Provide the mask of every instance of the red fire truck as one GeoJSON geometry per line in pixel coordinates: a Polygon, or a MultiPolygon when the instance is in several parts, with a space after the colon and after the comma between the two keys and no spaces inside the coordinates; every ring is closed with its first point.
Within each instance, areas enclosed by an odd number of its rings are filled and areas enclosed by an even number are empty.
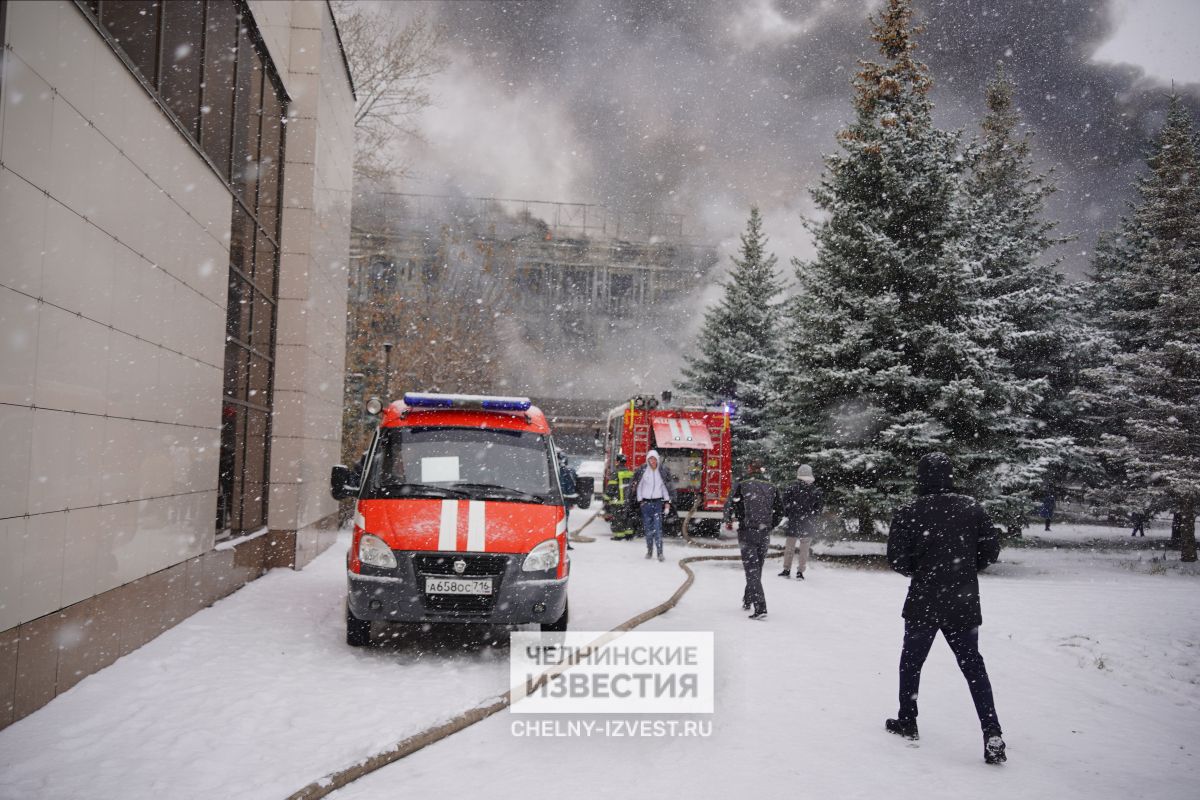
{"type": "Polygon", "coordinates": [[[672,404],[670,392],[664,392],[662,402],[652,396],[638,395],[607,413],[604,441],[605,454],[603,483],[604,489],[605,519],[610,522],[616,538],[623,538],[637,528],[638,520],[628,510],[626,499],[633,471],[645,462],[646,454],[652,449],[657,450],[675,479],[676,503],[664,525],[664,532],[677,534],[690,511],[689,535],[717,535],[724,505],[732,486],[732,458],[730,430],[732,409],[728,406],[711,406],[683,401],[672,404]]]}

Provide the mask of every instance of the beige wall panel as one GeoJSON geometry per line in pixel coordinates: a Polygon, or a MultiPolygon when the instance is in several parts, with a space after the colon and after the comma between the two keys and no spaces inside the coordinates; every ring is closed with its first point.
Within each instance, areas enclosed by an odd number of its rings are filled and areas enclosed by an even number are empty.
{"type": "Polygon", "coordinates": [[[66,530],[66,512],[59,512],[29,516],[22,549],[20,589],[16,601],[20,622],[27,622],[52,612],[61,607],[62,585],[62,564],[66,530]]]}
{"type": "Polygon", "coordinates": [[[40,310],[34,396],[34,404],[39,407],[81,411],[103,415],[106,409],[105,390],[107,375],[108,347],[111,331],[105,326],[44,303],[40,310]]]}
{"type": "Polygon", "coordinates": [[[4,244],[4,259],[0,263],[0,285],[22,292],[32,297],[42,296],[42,265],[48,200],[42,192],[6,167],[0,171],[0,239],[4,244]]]}
{"type": "Polygon", "coordinates": [[[32,404],[37,348],[40,305],[32,298],[0,286],[0,358],[5,366],[0,371],[0,403],[27,405],[32,404]]]}
{"type": "MultiPolygon", "coordinates": [[[[13,517],[6,519],[0,519],[0,630],[6,630],[20,623],[20,605],[18,601],[21,581],[22,557],[27,530],[28,517],[13,517]]],[[[4,686],[0,680],[0,689],[4,686]]],[[[0,701],[4,696],[0,692],[0,701]]]]}

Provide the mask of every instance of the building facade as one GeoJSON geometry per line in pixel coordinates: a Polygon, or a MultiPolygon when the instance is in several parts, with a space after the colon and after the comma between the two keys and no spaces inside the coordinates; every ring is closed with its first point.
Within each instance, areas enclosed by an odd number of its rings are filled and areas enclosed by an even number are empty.
{"type": "Polygon", "coordinates": [[[0,0],[4,63],[0,75],[0,453],[0,728],[23,717],[97,670],[273,567],[302,567],[333,541],[338,507],[328,494],[327,469],[339,459],[353,146],[353,86],[330,8],[325,0],[0,0]]]}

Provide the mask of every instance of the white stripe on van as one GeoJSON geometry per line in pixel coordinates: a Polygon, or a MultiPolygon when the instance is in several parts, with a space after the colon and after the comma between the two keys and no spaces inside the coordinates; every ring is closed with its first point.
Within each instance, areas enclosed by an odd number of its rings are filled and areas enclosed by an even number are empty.
{"type": "Polygon", "coordinates": [[[693,441],[693,436],[690,423],[686,418],[680,420],[680,424],[685,438],[689,441],[693,441]]]}
{"type": "Polygon", "coordinates": [[[678,421],[671,417],[668,422],[671,433],[675,441],[679,441],[681,437],[678,421]]]}
{"type": "Polygon", "coordinates": [[[457,530],[458,500],[445,498],[442,502],[438,544],[438,551],[457,551],[457,530]]]}
{"type": "Polygon", "coordinates": [[[486,548],[485,525],[485,501],[470,501],[468,505],[468,529],[466,550],[470,552],[483,552],[486,548]]]}

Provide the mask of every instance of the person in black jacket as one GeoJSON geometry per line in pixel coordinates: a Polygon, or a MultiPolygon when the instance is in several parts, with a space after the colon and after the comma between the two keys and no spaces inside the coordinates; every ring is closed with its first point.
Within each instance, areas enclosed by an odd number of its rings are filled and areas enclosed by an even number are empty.
{"type": "Polygon", "coordinates": [[[1006,761],[1005,746],[984,661],[978,650],[978,628],[982,623],[977,572],[998,560],[999,538],[982,506],[975,499],[954,492],[952,463],[943,452],[925,455],[917,465],[918,499],[896,511],[891,522],[886,557],[893,569],[911,580],[904,608],[905,632],[899,671],[899,715],[885,721],[887,731],[912,739],[918,738],[917,697],[922,667],[939,629],[948,643],[969,686],[983,732],[987,764],[1006,761]]]}
{"type": "Polygon", "coordinates": [[[793,555],[798,556],[796,577],[803,581],[808,559],[811,538],[817,530],[818,515],[823,507],[823,494],[820,488],[814,485],[815,479],[811,466],[805,463],[797,470],[797,481],[785,487],[781,493],[783,512],[787,519],[783,572],[779,573],[780,577],[790,578],[793,555]]]}
{"type": "Polygon", "coordinates": [[[727,529],[731,529],[734,515],[739,520],[738,538],[746,579],[743,601],[743,610],[754,609],[749,619],[764,620],[767,614],[766,601],[761,579],[763,566],[767,553],[770,533],[783,516],[780,496],[775,487],[761,478],[762,465],[752,461],[747,465],[747,478],[734,485],[727,500],[723,516],[727,529]]]}

